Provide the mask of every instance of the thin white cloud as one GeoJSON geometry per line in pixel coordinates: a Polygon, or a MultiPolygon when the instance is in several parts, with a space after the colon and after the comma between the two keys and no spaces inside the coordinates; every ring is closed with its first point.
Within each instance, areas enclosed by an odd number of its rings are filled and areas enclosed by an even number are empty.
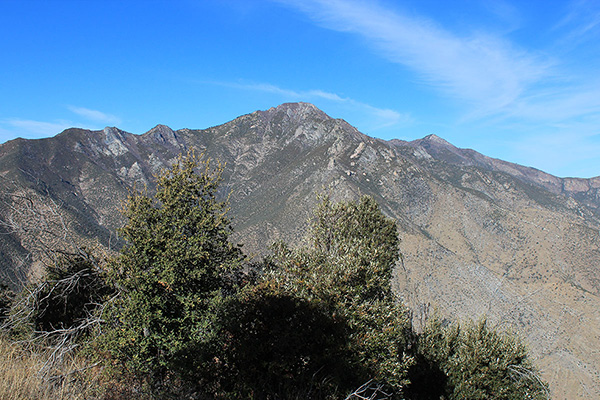
{"type": "Polygon", "coordinates": [[[305,101],[326,100],[334,103],[348,106],[360,113],[366,114],[369,120],[364,129],[372,131],[397,125],[411,123],[414,119],[407,113],[401,113],[391,109],[379,108],[347,97],[343,97],[337,94],[316,89],[303,91],[299,91],[283,88],[267,83],[240,83],[218,82],[211,82],[209,83],[240,89],[270,93],[282,96],[288,100],[305,101]]]}
{"type": "MultiPolygon", "coordinates": [[[[565,121],[581,117],[600,113],[600,82],[589,81],[585,87],[575,85],[571,87],[543,89],[517,100],[510,108],[506,110],[508,116],[537,120],[552,124],[559,121],[565,121]]],[[[574,125],[577,121],[570,121],[574,125]]]]}
{"type": "Polygon", "coordinates": [[[114,124],[116,125],[121,123],[121,119],[116,116],[99,111],[82,107],[68,106],[68,109],[74,113],[89,120],[102,123],[109,124],[114,124]]]}
{"type": "Polygon", "coordinates": [[[0,142],[16,137],[21,137],[31,139],[50,137],[55,135],[71,127],[80,127],[86,129],[100,129],[100,125],[112,124],[116,124],[120,123],[120,119],[111,115],[97,111],[79,107],[68,106],[69,110],[90,121],[87,123],[80,121],[62,120],[50,121],[45,121],[17,118],[8,118],[0,120],[0,142]]]}
{"type": "Polygon", "coordinates": [[[391,61],[405,66],[415,71],[423,81],[440,89],[450,96],[467,101],[481,114],[491,113],[509,105],[517,99],[532,85],[550,74],[551,63],[516,47],[501,38],[478,32],[469,37],[459,37],[430,20],[422,17],[409,16],[386,7],[375,1],[347,0],[281,0],[280,2],[294,7],[304,12],[321,25],[329,29],[356,34],[365,39],[385,57],[391,61]]]}
{"type": "Polygon", "coordinates": [[[70,122],[66,121],[50,122],[32,120],[18,119],[6,119],[1,122],[4,124],[13,128],[9,131],[16,133],[16,136],[31,138],[46,137],[55,135],[72,126],[70,122]]]}
{"type": "Polygon", "coordinates": [[[310,98],[318,98],[340,102],[351,101],[350,99],[341,97],[335,93],[331,93],[320,90],[297,91],[283,88],[267,83],[242,83],[220,82],[210,82],[210,83],[239,89],[257,91],[275,94],[295,99],[310,98]]]}
{"type": "Polygon", "coordinates": [[[582,41],[588,39],[597,39],[598,33],[600,33],[600,5],[597,1],[583,0],[577,0],[570,3],[565,17],[555,25],[554,30],[562,29],[567,31],[564,40],[572,45],[576,42],[582,41]]]}

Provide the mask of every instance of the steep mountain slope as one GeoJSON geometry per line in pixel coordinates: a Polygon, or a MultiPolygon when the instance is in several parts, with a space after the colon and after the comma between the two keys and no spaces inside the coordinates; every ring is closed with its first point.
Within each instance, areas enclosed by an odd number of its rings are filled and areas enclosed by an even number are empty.
{"type": "Polygon", "coordinates": [[[600,176],[591,179],[571,178],[559,178],[536,169],[491,158],[469,149],[459,149],[435,135],[431,135],[422,139],[409,142],[404,142],[397,140],[390,141],[400,146],[407,145],[418,147],[422,147],[437,160],[461,166],[475,166],[497,172],[504,172],[524,182],[542,187],[555,194],[563,194],[574,198],[596,211],[600,213],[600,176]]]}
{"type": "Polygon", "coordinates": [[[485,314],[491,322],[511,327],[526,339],[552,388],[555,398],[600,398],[600,179],[560,179],[533,169],[489,158],[470,150],[459,149],[433,135],[410,143],[397,140],[388,142],[367,137],[342,120],[333,119],[308,103],[293,103],[243,116],[225,124],[204,130],[173,130],[161,125],[142,135],[134,135],[109,127],[102,131],[68,130],[53,138],[33,141],[18,139],[0,146],[0,174],[4,185],[0,221],[6,234],[0,237],[3,270],[10,276],[32,262],[26,257],[36,244],[25,232],[10,232],[7,221],[23,222],[26,218],[17,212],[20,198],[8,195],[16,191],[36,198],[37,204],[62,204],[64,219],[80,239],[118,247],[114,231],[122,222],[118,210],[131,187],[153,189],[154,174],[172,162],[179,152],[192,148],[225,164],[223,194],[229,194],[236,235],[248,253],[261,252],[276,238],[297,244],[303,237],[318,192],[328,192],[335,199],[355,198],[361,194],[373,195],[386,214],[398,220],[404,264],[398,266],[394,282],[397,292],[413,310],[417,323],[434,310],[449,318],[477,318],[485,314]]]}

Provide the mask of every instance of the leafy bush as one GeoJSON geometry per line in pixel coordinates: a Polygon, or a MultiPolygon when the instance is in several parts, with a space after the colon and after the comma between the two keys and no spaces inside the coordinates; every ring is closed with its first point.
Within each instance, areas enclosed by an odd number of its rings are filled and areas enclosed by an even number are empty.
{"type": "Polygon", "coordinates": [[[450,399],[548,399],[547,385],[541,381],[527,354],[525,347],[514,335],[491,329],[485,320],[463,326],[457,324],[446,327],[437,319],[431,322],[419,337],[417,343],[417,363],[410,371],[412,383],[406,391],[411,399],[438,399],[442,397],[450,399]],[[432,386],[430,382],[437,382],[437,386],[432,386]]]}
{"type": "Polygon", "coordinates": [[[212,170],[208,161],[200,163],[192,153],[180,158],[172,168],[163,172],[158,178],[157,192],[154,198],[142,193],[131,194],[125,212],[127,222],[121,232],[127,243],[118,258],[109,264],[111,280],[121,293],[109,306],[104,318],[110,323],[109,329],[102,341],[105,349],[128,370],[144,378],[153,390],[160,391],[167,388],[169,382],[180,380],[191,382],[197,380],[205,344],[215,335],[214,322],[222,300],[221,290],[227,273],[238,266],[242,259],[241,251],[228,240],[232,230],[226,214],[226,204],[216,198],[221,169],[212,170]],[[195,173],[198,167],[202,168],[201,173],[195,173]]]}
{"type": "Polygon", "coordinates": [[[342,202],[334,204],[327,196],[323,198],[315,213],[312,225],[311,241],[313,245],[312,253],[321,258],[327,265],[323,267],[336,270],[329,274],[329,279],[334,279],[333,286],[344,291],[346,296],[356,297],[360,302],[393,298],[390,284],[392,272],[400,257],[398,233],[395,221],[384,216],[373,198],[364,195],[359,201],[342,202]]]}
{"type": "Polygon", "coordinates": [[[363,197],[359,201],[333,204],[328,198],[324,198],[315,215],[310,240],[312,246],[294,251],[281,243],[276,246],[270,262],[273,267],[264,279],[275,283],[282,292],[318,305],[334,318],[343,322],[344,330],[342,339],[348,351],[340,363],[347,365],[347,374],[352,377],[350,382],[338,382],[341,390],[349,391],[372,379],[385,385],[399,397],[406,382],[406,373],[413,360],[406,354],[406,338],[410,328],[408,312],[402,305],[398,304],[391,291],[390,284],[391,273],[399,257],[397,232],[395,222],[382,214],[374,200],[369,197],[363,197]]]}
{"type": "Polygon", "coordinates": [[[214,373],[215,392],[236,398],[328,398],[337,393],[338,386],[352,381],[352,370],[344,363],[348,357],[344,336],[346,328],[343,320],[333,317],[316,302],[312,302],[286,293],[271,282],[266,281],[255,286],[248,286],[226,304],[219,318],[219,345],[216,349],[212,369],[214,373]]]}

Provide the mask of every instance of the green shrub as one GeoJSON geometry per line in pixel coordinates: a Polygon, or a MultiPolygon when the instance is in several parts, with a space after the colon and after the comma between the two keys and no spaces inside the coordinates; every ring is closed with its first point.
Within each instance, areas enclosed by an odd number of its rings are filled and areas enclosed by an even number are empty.
{"type": "Polygon", "coordinates": [[[242,255],[238,247],[232,245],[228,240],[232,230],[226,214],[227,208],[225,203],[216,199],[221,169],[212,170],[208,161],[200,163],[193,154],[188,154],[159,176],[156,195],[152,197],[142,193],[131,194],[125,212],[127,221],[121,233],[127,243],[119,256],[109,264],[111,280],[121,293],[108,307],[104,318],[110,323],[106,335],[102,338],[103,348],[127,370],[143,378],[155,392],[164,391],[173,381],[197,382],[203,352],[215,333],[214,322],[221,303],[224,276],[241,263],[242,255]],[[203,170],[199,173],[195,172],[199,167],[203,170]]]}
{"type": "Polygon", "coordinates": [[[270,262],[273,266],[265,278],[276,283],[282,292],[319,305],[334,318],[343,322],[344,330],[342,339],[348,350],[342,362],[348,366],[352,382],[339,382],[341,390],[349,391],[372,379],[384,385],[396,396],[400,396],[407,377],[407,370],[413,361],[406,353],[406,340],[410,327],[408,311],[393,296],[390,286],[391,273],[399,258],[397,230],[394,221],[385,217],[373,199],[364,196],[359,201],[333,204],[326,197],[317,210],[312,229],[310,247],[294,250],[281,243],[276,246],[270,262]]]}
{"type": "Polygon", "coordinates": [[[271,282],[264,282],[255,286],[249,286],[228,302],[219,318],[220,330],[212,367],[215,392],[234,398],[301,398],[324,399],[338,394],[338,387],[348,385],[353,379],[353,370],[344,363],[348,359],[345,337],[346,328],[343,319],[333,317],[318,304],[286,293],[271,282]]]}
{"type": "Polygon", "coordinates": [[[485,320],[463,326],[457,324],[446,327],[437,319],[430,323],[419,337],[417,343],[417,362],[410,371],[411,384],[407,391],[411,399],[438,399],[442,397],[450,399],[548,399],[547,385],[541,381],[527,354],[525,347],[513,334],[502,332],[490,328],[485,320]],[[431,382],[437,382],[437,386],[432,387],[431,382]]]}

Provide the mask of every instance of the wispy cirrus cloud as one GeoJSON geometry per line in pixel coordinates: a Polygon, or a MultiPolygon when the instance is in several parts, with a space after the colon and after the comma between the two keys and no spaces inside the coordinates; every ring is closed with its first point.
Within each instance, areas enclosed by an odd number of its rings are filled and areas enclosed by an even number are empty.
{"type": "Polygon", "coordinates": [[[319,90],[297,91],[283,88],[267,83],[243,83],[221,82],[210,82],[215,84],[239,89],[257,91],[275,94],[295,99],[312,98],[318,98],[341,102],[351,100],[343,98],[336,94],[319,90]]]}
{"type": "Polygon", "coordinates": [[[31,119],[17,118],[8,118],[0,119],[0,143],[12,137],[20,137],[32,139],[48,137],[53,136],[71,127],[77,127],[89,129],[99,129],[103,127],[107,124],[120,124],[121,120],[116,116],[99,111],[81,107],[67,106],[68,110],[83,118],[83,120],[58,119],[53,121],[43,121],[31,119]]]}
{"type": "Polygon", "coordinates": [[[557,122],[572,120],[570,123],[573,127],[579,124],[578,118],[600,113],[600,81],[595,82],[591,79],[584,85],[577,85],[540,89],[516,100],[506,112],[511,116],[528,119],[542,121],[546,123],[553,124],[557,122]]]}
{"type": "MultiPolygon", "coordinates": [[[[318,24],[328,29],[354,34],[362,38],[384,57],[393,62],[407,67],[420,77],[422,82],[453,98],[466,103],[463,120],[493,116],[557,120],[559,115],[567,118],[600,112],[600,84],[595,73],[572,73],[560,58],[546,56],[541,52],[522,48],[500,36],[480,30],[468,36],[461,36],[443,27],[434,21],[425,17],[405,14],[378,1],[350,0],[275,0],[303,12],[318,24]]],[[[571,11],[560,24],[566,32],[562,38],[580,37],[600,32],[600,5],[588,0],[577,0],[571,7],[571,11]]]]}
{"type": "Polygon", "coordinates": [[[97,122],[108,124],[121,124],[121,119],[113,115],[109,114],[96,110],[86,108],[82,107],[68,106],[69,110],[78,115],[92,121],[97,122]]]}
{"type": "Polygon", "coordinates": [[[17,134],[14,136],[19,136],[27,138],[36,138],[52,136],[68,128],[73,126],[71,122],[65,121],[50,122],[24,119],[9,118],[0,121],[0,123],[9,128],[4,130],[4,132],[13,132],[17,134]]]}
{"type": "Polygon", "coordinates": [[[372,131],[401,124],[407,124],[412,122],[413,118],[407,113],[403,113],[387,108],[379,108],[353,99],[348,97],[344,97],[337,94],[317,89],[301,91],[283,88],[267,83],[243,83],[221,82],[209,82],[213,84],[244,90],[263,92],[278,95],[288,100],[301,101],[307,101],[324,100],[349,107],[360,113],[366,114],[366,116],[369,121],[365,123],[365,129],[372,131]]]}
{"type": "Polygon", "coordinates": [[[573,42],[578,42],[589,39],[597,39],[598,34],[600,34],[600,3],[594,0],[577,0],[570,3],[566,14],[554,27],[555,30],[564,30],[567,32],[564,37],[564,41],[573,42]]]}
{"type": "Polygon", "coordinates": [[[500,37],[479,32],[467,37],[462,37],[447,30],[430,19],[401,13],[374,1],[350,0],[279,0],[278,2],[298,9],[325,28],[355,34],[363,38],[383,56],[393,62],[407,67],[416,72],[423,82],[431,85],[451,96],[468,102],[481,114],[492,113],[509,105],[523,95],[530,87],[551,74],[552,61],[518,48],[500,37]]]}

